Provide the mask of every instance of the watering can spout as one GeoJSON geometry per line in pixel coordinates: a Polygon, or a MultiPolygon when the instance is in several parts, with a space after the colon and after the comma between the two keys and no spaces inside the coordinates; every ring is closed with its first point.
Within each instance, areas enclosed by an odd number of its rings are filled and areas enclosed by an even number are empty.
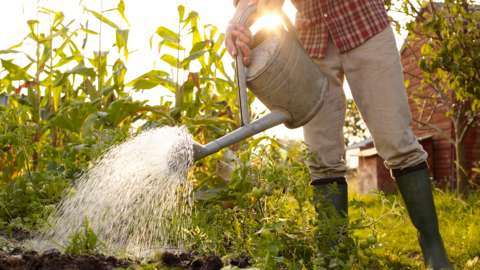
{"type": "Polygon", "coordinates": [[[270,128],[286,122],[290,120],[291,116],[288,112],[281,110],[274,110],[267,115],[249,124],[243,126],[222,137],[219,138],[205,145],[202,145],[198,143],[194,143],[193,149],[195,161],[199,160],[207,156],[217,152],[223,148],[239,142],[245,139],[270,128]]]}

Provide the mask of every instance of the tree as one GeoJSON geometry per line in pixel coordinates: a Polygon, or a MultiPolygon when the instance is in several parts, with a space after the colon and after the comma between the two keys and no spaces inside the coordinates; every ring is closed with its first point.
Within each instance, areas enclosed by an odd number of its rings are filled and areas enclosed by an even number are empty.
{"type": "Polygon", "coordinates": [[[347,145],[351,145],[356,142],[366,139],[369,135],[366,125],[363,120],[353,99],[347,99],[347,107],[345,121],[344,131],[346,143],[347,145]]]}
{"type": "MultiPolygon", "coordinates": [[[[446,108],[445,115],[451,120],[453,128],[453,134],[448,136],[455,150],[455,170],[456,188],[458,192],[467,192],[469,184],[467,176],[464,143],[465,136],[469,130],[479,122],[480,112],[480,15],[479,7],[470,0],[447,0],[443,3],[435,3],[431,1],[421,1],[401,0],[402,11],[413,18],[406,26],[409,33],[409,41],[414,44],[419,41],[423,44],[419,55],[418,64],[421,71],[421,89],[413,96],[418,100],[427,100],[437,107],[446,108]]],[[[439,130],[427,120],[423,121],[416,119],[423,125],[439,130]]]]}

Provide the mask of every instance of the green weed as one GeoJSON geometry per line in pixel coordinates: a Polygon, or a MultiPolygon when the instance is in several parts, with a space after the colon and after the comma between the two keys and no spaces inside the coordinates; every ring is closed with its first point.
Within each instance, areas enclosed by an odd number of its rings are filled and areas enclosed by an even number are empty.
{"type": "Polygon", "coordinates": [[[78,232],[70,236],[70,240],[65,249],[65,254],[76,255],[93,255],[99,253],[103,247],[103,245],[94,232],[90,227],[87,220],[85,219],[83,226],[78,232]]]}

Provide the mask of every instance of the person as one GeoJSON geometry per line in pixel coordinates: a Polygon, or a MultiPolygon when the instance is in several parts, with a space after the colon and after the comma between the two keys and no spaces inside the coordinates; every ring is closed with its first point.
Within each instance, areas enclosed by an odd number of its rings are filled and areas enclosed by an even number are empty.
{"type": "MultiPolygon", "coordinates": [[[[355,102],[372,136],[377,150],[394,177],[411,219],[418,232],[419,240],[426,266],[430,269],[453,269],[448,260],[440,233],[426,160],[428,156],[417,140],[411,128],[411,118],[400,59],[393,32],[390,26],[383,0],[291,0],[297,9],[296,28],[298,37],[307,52],[323,74],[327,76],[329,85],[325,96],[324,105],[312,120],[304,126],[304,139],[313,157],[308,162],[315,198],[328,201],[339,215],[347,216],[348,204],[343,128],[346,110],[346,99],[342,88],[344,77],[348,81],[355,102]]],[[[247,26],[231,23],[226,32],[226,46],[230,54],[234,56],[241,51],[245,65],[250,64],[250,52],[252,44],[252,35],[247,26]]],[[[259,5],[257,15],[267,9],[280,9],[284,2],[280,0],[235,0],[237,17],[245,8],[253,4],[259,5]]]]}

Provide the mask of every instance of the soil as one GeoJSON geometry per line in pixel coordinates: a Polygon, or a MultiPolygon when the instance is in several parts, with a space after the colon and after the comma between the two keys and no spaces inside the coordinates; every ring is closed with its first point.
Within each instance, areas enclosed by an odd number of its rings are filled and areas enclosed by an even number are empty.
{"type": "MultiPolygon", "coordinates": [[[[203,256],[197,255],[194,253],[178,253],[176,254],[172,253],[166,252],[162,254],[161,259],[163,265],[173,267],[179,267],[184,269],[193,270],[220,270],[224,266],[221,259],[217,256],[213,255],[203,256]]],[[[251,265],[249,261],[249,258],[245,256],[240,256],[242,257],[235,258],[230,261],[230,265],[236,266],[240,268],[245,268],[251,265]]]]}
{"type": "Polygon", "coordinates": [[[78,256],[74,256],[63,254],[56,250],[49,250],[41,254],[34,251],[24,251],[17,249],[8,253],[0,252],[0,270],[110,270],[119,267],[127,267],[134,262],[118,259],[114,257],[108,257],[101,255],[90,256],[84,255],[78,256]]]}
{"type": "Polygon", "coordinates": [[[162,254],[161,260],[163,265],[171,267],[179,267],[190,270],[219,270],[223,267],[223,263],[219,257],[214,255],[203,256],[199,256],[192,253],[181,253],[177,254],[166,252],[162,254]]]}
{"type": "MultiPolygon", "coordinates": [[[[125,268],[132,266],[139,265],[139,263],[134,261],[115,258],[115,257],[99,255],[82,255],[76,256],[64,254],[54,249],[46,251],[40,254],[34,251],[26,251],[19,249],[15,249],[9,252],[0,251],[0,270],[112,270],[116,268],[125,268]]],[[[219,270],[224,266],[220,257],[213,255],[200,255],[193,253],[180,253],[176,254],[167,252],[162,254],[160,265],[189,270],[219,270]]],[[[231,260],[230,264],[242,268],[250,266],[248,257],[240,257],[231,260]]]]}
{"type": "Polygon", "coordinates": [[[240,268],[246,268],[250,266],[251,266],[251,264],[249,260],[249,257],[245,256],[240,256],[242,257],[235,258],[230,261],[230,263],[232,266],[236,266],[240,268]]]}

